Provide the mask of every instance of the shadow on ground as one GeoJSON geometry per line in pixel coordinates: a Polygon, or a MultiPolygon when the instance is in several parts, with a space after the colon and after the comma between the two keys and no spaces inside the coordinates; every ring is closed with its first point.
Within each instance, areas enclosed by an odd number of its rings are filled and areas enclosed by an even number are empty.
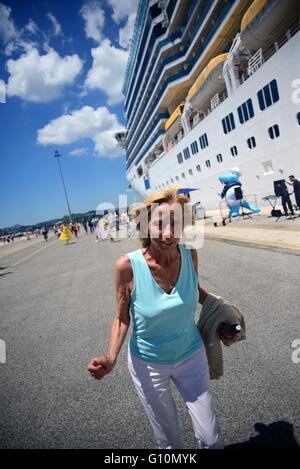
{"type": "Polygon", "coordinates": [[[5,272],[1,273],[0,271],[0,277],[3,277],[7,275],[13,274],[13,271],[7,271],[9,272],[5,272]]]}
{"type": "Polygon", "coordinates": [[[225,450],[226,449],[300,449],[300,447],[296,440],[294,436],[294,429],[293,425],[287,422],[283,421],[278,421],[272,423],[268,425],[261,423],[255,423],[254,428],[258,434],[258,435],[249,438],[249,440],[242,442],[226,446],[225,450]]]}

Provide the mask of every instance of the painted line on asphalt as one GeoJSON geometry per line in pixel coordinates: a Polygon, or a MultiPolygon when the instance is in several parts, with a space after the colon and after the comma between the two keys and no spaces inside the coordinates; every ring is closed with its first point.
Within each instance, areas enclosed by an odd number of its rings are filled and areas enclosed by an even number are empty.
{"type": "Polygon", "coordinates": [[[20,260],[14,264],[4,269],[0,272],[0,276],[6,271],[17,266],[18,265],[34,256],[40,252],[46,250],[51,244],[51,246],[56,244],[60,241],[59,240],[55,240],[55,241],[51,243],[51,242],[45,246],[39,249],[33,253],[20,260]]]}
{"type": "Polygon", "coordinates": [[[292,244],[281,242],[262,240],[256,240],[249,238],[245,238],[236,236],[232,237],[227,236],[210,234],[206,233],[204,238],[208,238],[218,240],[233,241],[239,242],[242,244],[248,244],[269,247],[279,248],[287,250],[299,251],[300,250],[300,246],[297,244],[292,244]]]}

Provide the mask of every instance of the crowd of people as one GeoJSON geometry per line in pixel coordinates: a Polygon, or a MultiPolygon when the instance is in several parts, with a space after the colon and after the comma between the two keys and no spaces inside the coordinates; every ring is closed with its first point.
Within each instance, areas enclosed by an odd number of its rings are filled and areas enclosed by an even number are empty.
{"type": "MultiPolygon", "coordinates": [[[[53,227],[53,231],[57,238],[69,244],[73,236],[77,239],[82,229],[86,235],[90,234],[94,234],[96,243],[108,239],[112,242],[119,238],[120,225],[126,225],[128,237],[133,239],[136,229],[135,223],[129,219],[127,212],[122,212],[121,214],[117,211],[113,213],[108,213],[102,217],[84,218],[80,223],[75,220],[68,224],[61,222],[56,223],[53,227]]],[[[282,186],[283,192],[281,199],[284,215],[295,215],[295,210],[300,210],[300,181],[294,175],[290,175],[287,182],[287,179],[282,186]],[[290,197],[293,195],[295,200],[290,197]],[[292,186],[292,189],[287,186],[292,186]]],[[[41,228],[33,231],[28,231],[21,234],[29,240],[43,236],[45,242],[48,242],[49,229],[46,225],[41,228]]],[[[0,237],[0,245],[11,243],[20,238],[13,234],[0,237]]],[[[189,194],[186,194],[189,201],[189,194]]]]}
{"type": "Polygon", "coordinates": [[[15,239],[14,235],[7,235],[9,236],[4,236],[0,237],[0,243],[3,244],[8,244],[12,243],[15,239]]]}
{"type": "MultiPolygon", "coordinates": [[[[127,226],[129,238],[134,236],[134,224],[130,221],[126,211],[119,214],[117,211],[113,213],[108,213],[101,217],[96,217],[88,219],[83,219],[80,223],[74,219],[72,223],[67,224],[63,222],[60,222],[54,225],[53,230],[58,239],[69,244],[73,237],[77,238],[82,230],[86,235],[93,234],[97,243],[104,240],[108,239],[112,242],[115,242],[119,237],[120,225],[127,226]]],[[[42,232],[46,242],[47,242],[48,233],[43,227],[42,232]]]]}
{"type": "MultiPolygon", "coordinates": [[[[52,231],[58,239],[64,241],[69,244],[72,238],[78,238],[81,232],[86,235],[93,234],[96,242],[102,241],[108,239],[113,243],[119,236],[120,225],[127,225],[129,237],[133,237],[134,228],[128,217],[127,213],[109,213],[102,217],[86,218],[80,221],[73,220],[72,223],[68,223],[61,221],[55,224],[52,228],[46,225],[33,231],[27,231],[21,234],[20,239],[24,239],[24,236],[27,240],[42,237],[47,244],[49,236],[49,232],[52,231]]],[[[11,243],[20,237],[13,234],[0,237],[0,245],[11,243]]]]}

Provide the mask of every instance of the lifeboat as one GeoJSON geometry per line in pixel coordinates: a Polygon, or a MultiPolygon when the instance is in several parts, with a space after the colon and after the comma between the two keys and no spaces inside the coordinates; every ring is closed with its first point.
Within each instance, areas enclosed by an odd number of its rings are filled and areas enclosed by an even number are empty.
{"type": "Polygon", "coordinates": [[[184,105],[180,104],[165,123],[165,130],[166,132],[174,134],[174,135],[180,131],[182,127],[181,122],[181,118],[184,105]]]}
{"type": "Polygon", "coordinates": [[[187,99],[190,103],[192,107],[203,112],[209,107],[211,98],[216,94],[222,92],[225,88],[225,84],[222,71],[223,71],[224,62],[227,60],[228,54],[224,53],[217,56],[211,60],[208,64],[202,71],[188,92],[187,99]]]}
{"type": "Polygon", "coordinates": [[[255,0],[249,8],[242,19],[240,37],[242,42],[248,49],[256,51],[261,48],[264,51],[284,33],[293,21],[299,18],[300,13],[299,0],[255,0]]]}

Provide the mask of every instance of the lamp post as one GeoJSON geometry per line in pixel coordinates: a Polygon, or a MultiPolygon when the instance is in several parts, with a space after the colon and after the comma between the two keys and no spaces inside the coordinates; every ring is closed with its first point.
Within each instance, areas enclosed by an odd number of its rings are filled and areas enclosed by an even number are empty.
{"type": "Polygon", "coordinates": [[[70,221],[72,224],[72,219],[70,207],[68,198],[65,184],[64,180],[60,163],[59,159],[61,155],[57,150],[54,153],[54,158],[56,158],[59,168],[59,170],[61,177],[62,182],[65,195],[67,205],[69,214],[70,221]]]}

